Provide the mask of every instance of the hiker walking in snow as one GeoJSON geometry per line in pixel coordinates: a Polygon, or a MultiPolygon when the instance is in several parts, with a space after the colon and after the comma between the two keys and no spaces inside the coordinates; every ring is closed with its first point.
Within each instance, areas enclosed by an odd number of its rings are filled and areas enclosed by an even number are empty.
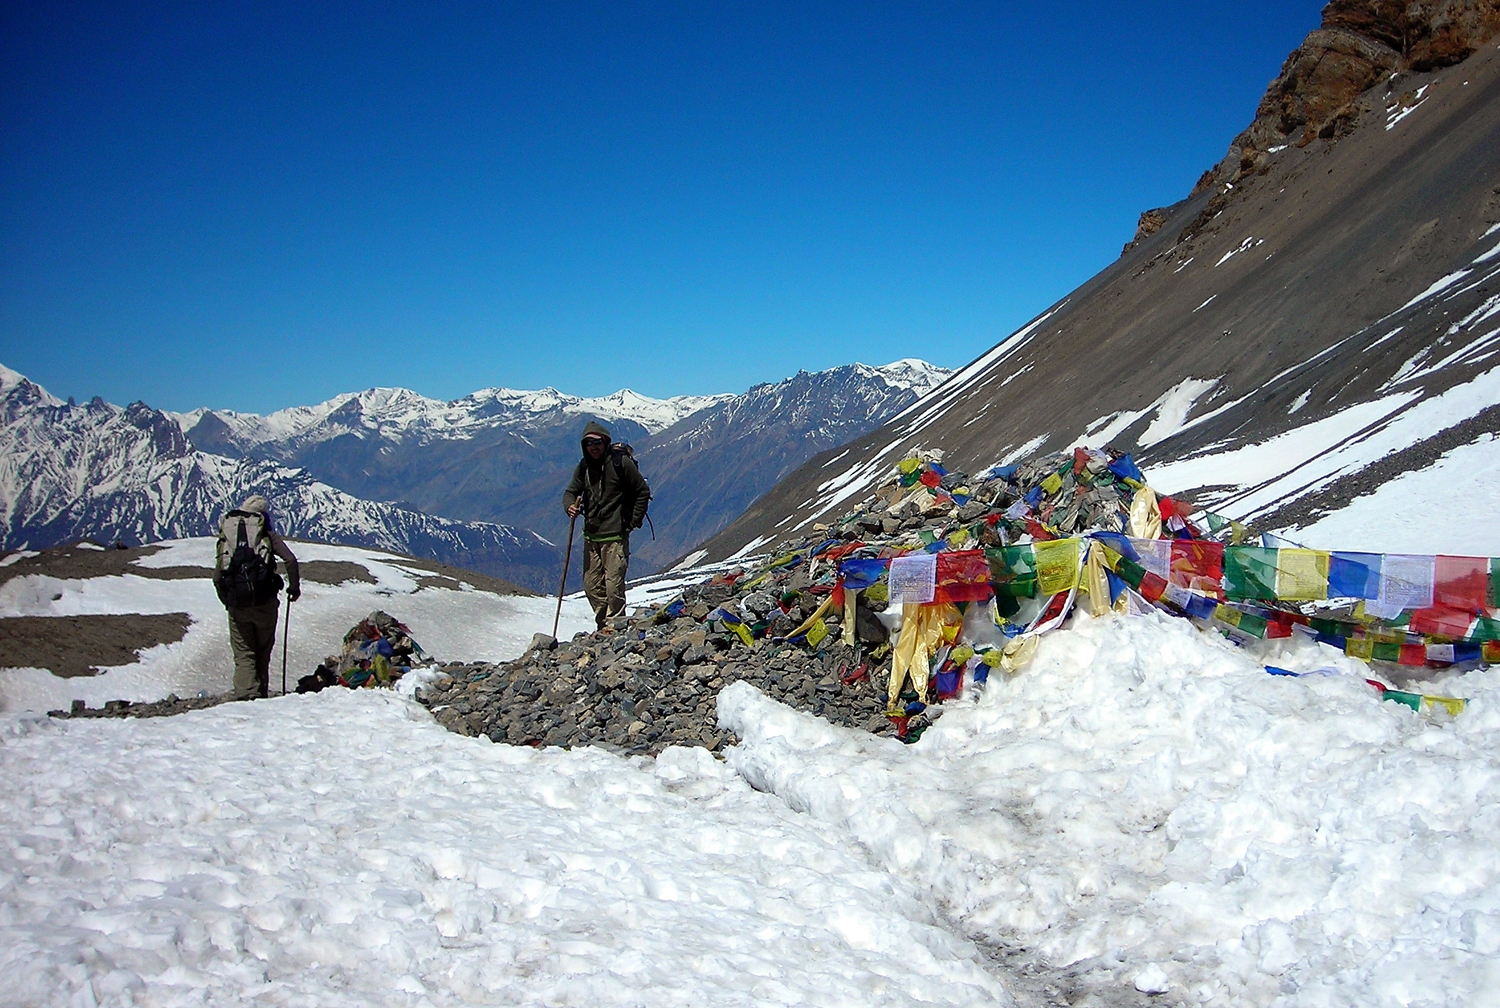
{"type": "Polygon", "coordinates": [[[228,613],[229,634],[234,663],[234,698],[242,700],[269,696],[269,668],[275,639],[279,604],[278,594],[284,583],[274,567],[277,556],[286,562],[288,603],[300,598],[300,571],[297,559],[271,525],[264,496],[256,495],[247,498],[238,509],[230,510],[220,522],[213,583],[228,613]]]}
{"type": "Polygon", "coordinates": [[[625,614],[625,585],[629,554],[629,533],[644,523],[651,491],[638,469],[627,445],[612,445],[609,431],[595,421],[588,423],[581,439],[582,455],[562,500],[570,518],[584,514],[584,592],[594,609],[597,626],[603,631],[608,620],[625,614]]]}

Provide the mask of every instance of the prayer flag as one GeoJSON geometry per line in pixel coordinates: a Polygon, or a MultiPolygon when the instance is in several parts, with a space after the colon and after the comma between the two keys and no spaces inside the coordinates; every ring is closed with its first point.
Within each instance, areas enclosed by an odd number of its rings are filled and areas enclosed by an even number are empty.
{"type": "Polygon", "coordinates": [[[1379,594],[1375,603],[1367,606],[1367,611],[1376,617],[1388,619],[1400,614],[1403,610],[1429,608],[1433,605],[1434,556],[1390,554],[1383,557],[1379,594]]]}
{"type": "Polygon", "coordinates": [[[1222,585],[1224,545],[1215,541],[1193,540],[1158,540],[1169,547],[1169,581],[1198,594],[1221,598],[1224,594],[1222,585]]]}
{"type": "Polygon", "coordinates": [[[1144,571],[1140,583],[1138,591],[1146,600],[1155,602],[1162,598],[1169,584],[1164,579],[1149,571],[1144,571]]]}
{"type": "Polygon", "coordinates": [[[806,643],[811,648],[816,648],[829,634],[829,630],[825,622],[819,617],[813,624],[806,633],[806,643]]]}
{"type": "Polygon", "coordinates": [[[1490,608],[1500,609],[1500,558],[1490,558],[1490,570],[1488,604],[1490,608]]]}
{"type": "Polygon", "coordinates": [[[1430,695],[1422,695],[1422,699],[1435,706],[1442,706],[1451,716],[1457,716],[1465,709],[1466,703],[1465,699],[1430,695]]]}
{"type": "Polygon", "coordinates": [[[1453,639],[1462,639],[1468,635],[1473,618],[1468,611],[1439,606],[1415,610],[1412,614],[1409,626],[1412,632],[1426,635],[1437,636],[1453,639]]]}
{"type": "Polygon", "coordinates": [[[1277,567],[1276,598],[1291,601],[1326,599],[1329,594],[1329,576],[1330,554],[1324,551],[1296,548],[1285,548],[1277,550],[1277,567]]]}
{"type": "Polygon", "coordinates": [[[1339,598],[1377,599],[1378,595],[1382,558],[1380,554],[1337,552],[1331,554],[1328,572],[1328,597],[1339,598]]]}
{"type": "Polygon", "coordinates": [[[1033,543],[1032,547],[1035,558],[1038,586],[1042,594],[1053,595],[1073,589],[1078,585],[1080,561],[1080,543],[1078,539],[1059,539],[1046,542],[1033,543]]]}
{"type": "Polygon", "coordinates": [[[1128,538],[1128,543],[1133,553],[1133,557],[1144,569],[1166,581],[1171,581],[1173,540],[1158,539],[1128,538]]]}
{"type": "Polygon", "coordinates": [[[1245,600],[1272,599],[1276,597],[1277,550],[1263,547],[1226,547],[1223,560],[1225,593],[1228,598],[1245,600]]]}
{"type": "Polygon", "coordinates": [[[890,563],[889,588],[891,601],[899,599],[904,604],[925,604],[934,602],[937,556],[933,554],[918,553],[892,559],[890,563]]]}
{"type": "Polygon", "coordinates": [[[1258,638],[1266,638],[1268,631],[1268,624],[1266,620],[1258,615],[1247,613],[1242,613],[1236,627],[1245,633],[1258,638]]]}
{"type": "Polygon", "coordinates": [[[1145,477],[1130,455],[1126,454],[1115,460],[1108,466],[1108,470],[1120,479],[1132,479],[1139,483],[1145,483],[1145,477]]]}
{"type": "Polygon", "coordinates": [[[1212,597],[1189,593],[1188,602],[1184,608],[1189,616],[1201,619],[1208,619],[1213,617],[1217,609],[1217,604],[1212,597]]]}
{"type": "Polygon", "coordinates": [[[1419,711],[1422,698],[1420,694],[1411,693],[1389,689],[1384,689],[1381,694],[1381,700],[1389,700],[1400,703],[1415,711],[1419,711]]]}
{"type": "Polygon", "coordinates": [[[1346,655],[1368,661],[1372,660],[1374,642],[1368,638],[1351,638],[1346,639],[1344,651],[1346,655]]]}
{"type": "Polygon", "coordinates": [[[998,595],[1029,598],[1035,596],[1037,583],[1035,555],[1032,545],[1025,545],[986,549],[984,553],[990,569],[990,579],[998,595]]]}
{"type": "Polygon", "coordinates": [[[843,579],[846,590],[863,590],[875,584],[886,569],[888,561],[874,558],[844,560],[839,566],[839,572],[843,579]]]}
{"type": "Polygon", "coordinates": [[[936,565],[934,602],[972,602],[988,600],[994,592],[990,585],[990,567],[983,550],[956,550],[936,554],[936,565]]]}
{"type": "Polygon", "coordinates": [[[1434,571],[1434,600],[1437,605],[1472,612],[1482,612],[1486,607],[1489,590],[1490,558],[1465,557],[1440,555],[1435,558],[1434,571]]]}

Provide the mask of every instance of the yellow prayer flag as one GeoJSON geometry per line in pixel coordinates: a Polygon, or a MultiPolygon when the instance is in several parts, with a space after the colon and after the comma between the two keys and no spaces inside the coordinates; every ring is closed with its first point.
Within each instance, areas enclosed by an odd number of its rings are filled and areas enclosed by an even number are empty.
{"type": "Polygon", "coordinates": [[[813,624],[807,631],[806,640],[808,646],[815,649],[829,634],[829,630],[825,622],[820,618],[815,620],[813,624]]]}
{"type": "Polygon", "coordinates": [[[1038,585],[1041,593],[1048,596],[1073,589],[1078,585],[1080,562],[1080,540],[1071,538],[1032,543],[1035,560],[1038,585]]]}
{"type": "Polygon", "coordinates": [[[1465,699],[1439,696],[1423,695],[1422,699],[1435,706],[1443,706],[1451,716],[1457,716],[1465,709],[1466,703],[1465,699]]]}
{"type": "Polygon", "coordinates": [[[919,459],[915,458],[907,458],[898,462],[896,468],[903,474],[909,474],[916,471],[920,467],[921,463],[919,459]]]}
{"type": "Polygon", "coordinates": [[[1216,606],[1214,614],[1215,619],[1233,626],[1239,626],[1242,613],[1238,610],[1221,604],[1216,606]]]}
{"type": "Polygon", "coordinates": [[[1062,488],[1062,478],[1059,474],[1054,472],[1043,480],[1040,485],[1045,495],[1050,496],[1062,488]]]}
{"type": "Polygon", "coordinates": [[[1374,641],[1369,637],[1361,638],[1351,637],[1346,639],[1345,648],[1345,654],[1350,657],[1358,658],[1365,661],[1373,661],[1373,653],[1374,641]]]}
{"type": "Polygon", "coordinates": [[[1277,551],[1277,570],[1276,597],[1281,600],[1300,601],[1324,599],[1328,598],[1328,578],[1330,555],[1327,551],[1295,548],[1282,548],[1277,551]]]}

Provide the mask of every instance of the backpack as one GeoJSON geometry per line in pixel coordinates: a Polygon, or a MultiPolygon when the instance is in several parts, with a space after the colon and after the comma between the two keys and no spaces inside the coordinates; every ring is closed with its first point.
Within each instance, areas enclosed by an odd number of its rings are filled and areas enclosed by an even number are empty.
{"type": "MultiPolygon", "coordinates": [[[[622,458],[628,458],[639,474],[639,469],[636,465],[633,449],[629,443],[617,442],[610,445],[610,457],[613,462],[617,479],[619,478],[622,458]]],[[[649,484],[646,484],[647,513],[643,515],[643,522],[650,524],[649,511],[649,502],[651,498],[649,484]]],[[[654,530],[654,524],[651,524],[651,531],[653,540],[655,539],[654,530]]],[[[634,498],[629,503],[633,512],[634,498]]],[[[641,482],[646,483],[644,475],[641,482]]]]}
{"type": "Polygon", "coordinates": [[[240,608],[267,603],[275,599],[283,584],[275,569],[275,558],[271,548],[270,531],[265,515],[232,509],[221,521],[218,537],[215,586],[221,602],[228,608],[240,608]]]}

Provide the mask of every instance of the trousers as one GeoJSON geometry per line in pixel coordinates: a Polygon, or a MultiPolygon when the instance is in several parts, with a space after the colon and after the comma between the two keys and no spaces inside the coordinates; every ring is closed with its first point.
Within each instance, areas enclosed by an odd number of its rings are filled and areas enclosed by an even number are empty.
{"type": "Polygon", "coordinates": [[[236,699],[265,698],[269,691],[269,669],[275,642],[280,599],[273,599],[261,605],[228,608],[229,637],[234,663],[234,695],[236,699]]]}
{"type": "Polygon", "coordinates": [[[585,541],[583,581],[585,594],[594,610],[597,625],[601,630],[609,619],[624,615],[626,602],[625,585],[629,555],[628,540],[612,542],[585,541]]]}

